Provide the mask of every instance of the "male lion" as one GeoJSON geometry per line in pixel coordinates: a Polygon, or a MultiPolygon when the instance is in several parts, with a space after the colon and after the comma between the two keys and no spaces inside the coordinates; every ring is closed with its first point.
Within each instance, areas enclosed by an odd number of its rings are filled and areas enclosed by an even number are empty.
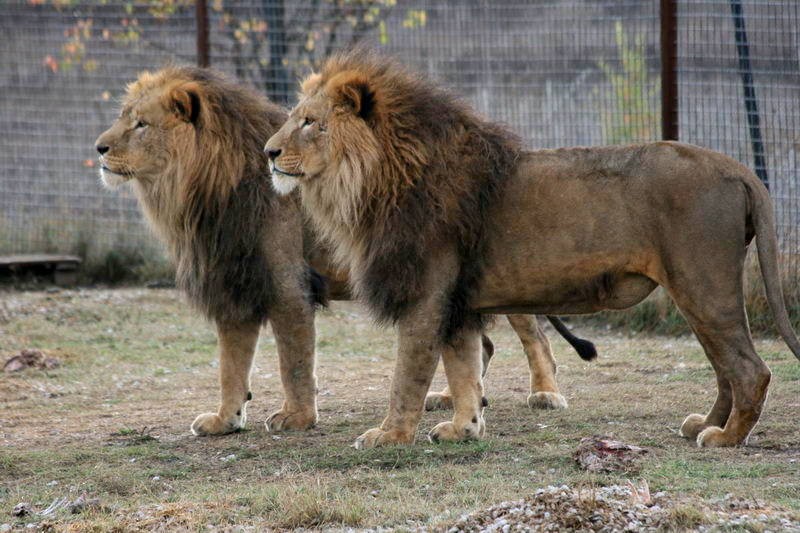
{"type": "Polygon", "coordinates": [[[753,348],[743,304],[743,264],[748,244],[754,236],[769,302],[782,337],[800,359],[800,344],[790,326],[779,283],[774,219],[768,192],[751,171],[729,157],[694,146],[665,142],[630,146],[526,151],[512,133],[478,116],[463,103],[388,59],[358,49],[334,57],[302,83],[302,97],[281,129],[266,144],[276,188],[286,194],[299,184],[302,200],[318,230],[334,245],[336,257],[350,272],[356,294],[364,299],[377,319],[399,324],[398,359],[391,392],[389,413],[382,424],[357,438],[357,448],[413,441],[427,390],[441,350],[455,409],[454,418],[431,429],[431,440],[479,438],[484,432],[480,357],[481,319],[482,313],[541,313],[572,314],[627,308],[643,300],[659,283],[671,294],[699,339],[717,374],[718,396],[708,415],[689,415],[680,431],[703,447],[743,444],[760,416],[771,374],[753,348]]]}
{"type": "MultiPolygon", "coordinates": [[[[249,375],[261,325],[269,320],[275,336],[285,400],[282,407],[267,419],[268,430],[305,429],[317,422],[314,350],[314,305],[323,301],[321,278],[307,266],[309,260],[317,271],[332,277],[332,297],[347,297],[346,276],[332,269],[325,248],[315,247],[303,220],[297,196],[282,197],[275,194],[266,178],[267,157],[262,152],[263,141],[271,136],[286,119],[286,113],[253,91],[237,85],[211,70],[183,67],[142,74],[128,88],[118,120],[95,141],[100,156],[102,181],[111,188],[130,180],[148,221],[168,247],[177,269],[177,283],[194,306],[215,322],[219,339],[221,402],[216,413],[200,414],[190,428],[197,435],[225,434],[245,426],[246,404],[250,400],[249,375]]],[[[533,317],[519,316],[508,317],[523,343],[531,369],[531,393],[528,403],[533,407],[566,407],[566,401],[558,390],[550,346],[533,317]]],[[[585,359],[595,356],[593,345],[559,329],[585,359]]],[[[447,390],[429,400],[429,408],[449,406],[450,397],[447,390]]],[[[487,362],[492,352],[490,341],[485,338],[487,362]]],[[[554,326],[564,328],[556,319],[554,326]]]]}

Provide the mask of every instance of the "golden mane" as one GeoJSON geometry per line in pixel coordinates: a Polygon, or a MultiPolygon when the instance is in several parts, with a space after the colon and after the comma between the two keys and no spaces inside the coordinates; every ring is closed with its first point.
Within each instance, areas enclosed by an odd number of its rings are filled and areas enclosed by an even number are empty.
{"type": "Polygon", "coordinates": [[[193,303],[209,317],[218,320],[264,321],[267,316],[273,290],[268,262],[261,248],[267,215],[277,201],[267,178],[268,165],[262,144],[285,122],[286,112],[254,91],[237,84],[216,71],[187,67],[169,67],[154,73],[145,72],[130,86],[123,103],[123,113],[145,97],[156,95],[170,115],[179,117],[184,123],[172,128],[163,140],[170,155],[162,174],[149,180],[134,180],[135,190],[153,227],[167,243],[176,264],[176,279],[178,286],[186,291],[193,303]]]}
{"type": "Polygon", "coordinates": [[[263,135],[278,128],[285,119],[285,112],[254,91],[234,83],[215,71],[186,67],[167,67],[155,73],[143,72],[137,80],[128,85],[122,108],[135,107],[137,101],[149,93],[159,94],[164,107],[175,111],[186,119],[186,127],[169,139],[173,156],[171,163],[165,170],[180,186],[180,196],[184,205],[200,203],[206,206],[222,203],[245,175],[263,172],[266,161],[262,153],[263,135]]]}
{"type": "Polygon", "coordinates": [[[304,196],[313,211],[323,215],[314,217],[321,232],[336,243],[338,257],[350,263],[357,293],[369,302],[381,321],[396,321],[420,295],[424,273],[416,266],[424,264],[429,250],[442,242],[458,242],[461,267],[448,308],[452,311],[441,328],[445,339],[464,325],[479,327],[479,316],[467,317],[467,302],[480,277],[484,247],[483,231],[491,221],[487,211],[507,177],[512,173],[521,147],[517,137],[502,127],[486,121],[457,98],[386,57],[359,49],[331,57],[318,74],[311,75],[302,85],[304,99],[322,95],[330,101],[333,111],[328,121],[331,162],[325,180],[310,183],[304,196]],[[394,283],[376,282],[387,269],[395,273],[394,283]]]}

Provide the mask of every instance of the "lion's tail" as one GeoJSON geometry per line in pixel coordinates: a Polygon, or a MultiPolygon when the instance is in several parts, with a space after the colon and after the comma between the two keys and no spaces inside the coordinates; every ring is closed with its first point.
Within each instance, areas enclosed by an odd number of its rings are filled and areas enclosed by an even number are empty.
{"type": "Polygon", "coordinates": [[[558,317],[550,316],[548,314],[547,318],[560,335],[573,347],[581,358],[588,361],[594,360],[597,356],[597,351],[595,345],[590,341],[575,336],[558,317]]]}
{"type": "Polygon", "coordinates": [[[753,175],[753,179],[744,179],[751,202],[751,216],[755,230],[756,242],[759,263],[765,287],[767,299],[779,333],[795,356],[800,360],[800,341],[793,330],[784,301],[778,262],[778,249],[776,233],[776,227],[772,202],[766,189],[753,175]]]}

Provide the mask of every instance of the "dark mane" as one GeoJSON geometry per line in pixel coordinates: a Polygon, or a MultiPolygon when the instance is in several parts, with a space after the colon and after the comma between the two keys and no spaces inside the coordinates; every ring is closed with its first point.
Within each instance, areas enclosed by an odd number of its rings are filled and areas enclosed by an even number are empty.
{"type": "Polygon", "coordinates": [[[421,297],[430,251],[448,243],[457,243],[459,267],[440,326],[441,337],[447,342],[460,328],[482,328],[481,315],[470,311],[470,302],[482,275],[487,246],[485,235],[491,222],[490,211],[508,178],[514,171],[521,147],[518,138],[506,129],[483,119],[457,98],[387,58],[360,49],[333,57],[325,65],[315,85],[337,99],[342,91],[358,91],[361,115],[376,137],[381,150],[377,164],[365,173],[358,231],[364,235],[360,240],[365,249],[360,279],[355,280],[357,293],[366,300],[381,321],[395,322],[421,297]]]}
{"type": "MultiPolygon", "coordinates": [[[[267,158],[263,153],[263,144],[284,122],[287,113],[256,92],[230,81],[224,76],[211,70],[188,67],[169,68],[139,80],[129,88],[129,99],[136,91],[161,90],[167,93],[177,87],[189,94],[193,128],[178,140],[171,164],[158,183],[137,186],[137,192],[152,223],[168,244],[176,266],[176,283],[188,296],[191,303],[207,317],[218,321],[265,322],[274,299],[274,281],[264,249],[265,235],[270,229],[268,222],[279,201],[269,183],[267,158]]],[[[311,294],[311,276],[305,282],[311,294]]]]}

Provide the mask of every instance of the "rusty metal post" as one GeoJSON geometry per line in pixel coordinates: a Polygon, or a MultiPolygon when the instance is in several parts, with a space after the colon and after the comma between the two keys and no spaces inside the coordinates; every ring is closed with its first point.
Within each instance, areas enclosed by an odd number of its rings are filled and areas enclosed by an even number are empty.
{"type": "Polygon", "coordinates": [[[210,63],[209,54],[209,30],[207,4],[205,0],[196,0],[195,4],[196,10],[196,24],[197,38],[196,42],[197,56],[197,64],[201,67],[208,67],[210,63]]]}
{"type": "Polygon", "coordinates": [[[679,140],[678,89],[677,64],[677,0],[660,0],[660,28],[661,74],[662,97],[661,102],[662,140],[679,140]]]}

